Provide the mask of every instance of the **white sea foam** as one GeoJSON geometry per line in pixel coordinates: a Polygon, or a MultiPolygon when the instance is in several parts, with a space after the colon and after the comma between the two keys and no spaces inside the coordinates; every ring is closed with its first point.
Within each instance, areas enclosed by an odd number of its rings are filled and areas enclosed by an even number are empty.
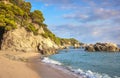
{"type": "MultiPolygon", "coordinates": [[[[85,71],[79,68],[80,69],[73,69],[72,67],[63,65],[63,64],[57,61],[50,59],[46,57],[42,60],[42,62],[49,64],[58,69],[67,73],[72,74],[78,78],[113,78],[111,77],[110,76],[106,74],[102,74],[95,72],[93,72],[90,70],[85,71]]],[[[120,78],[120,77],[115,76],[114,78],[120,78]]]]}
{"type": "Polygon", "coordinates": [[[46,56],[42,61],[42,62],[52,64],[58,65],[62,65],[63,64],[59,62],[48,58],[46,56]]]}

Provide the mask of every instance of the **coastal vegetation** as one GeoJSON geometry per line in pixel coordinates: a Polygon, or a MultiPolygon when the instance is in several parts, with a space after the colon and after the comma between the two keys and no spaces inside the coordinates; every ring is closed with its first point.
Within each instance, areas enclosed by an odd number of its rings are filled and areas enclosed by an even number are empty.
{"type": "Polygon", "coordinates": [[[42,12],[39,10],[37,10],[31,11],[31,7],[32,7],[30,2],[27,2],[23,0],[1,0],[0,3],[0,47],[6,49],[11,48],[13,50],[19,50],[19,49],[24,51],[27,47],[29,49],[34,48],[36,51],[36,46],[37,48],[38,44],[41,44],[42,48],[43,49],[44,49],[43,47],[46,47],[46,49],[54,48],[57,49],[61,47],[62,46],[74,46],[75,44],[79,45],[79,41],[75,40],[77,39],[71,38],[70,39],[62,38],[58,37],[54,34],[48,29],[46,24],[44,23],[45,19],[42,12]],[[28,43],[27,45],[24,43],[28,43]],[[19,43],[18,41],[19,39],[19,43]],[[30,39],[32,40],[29,40],[30,39]],[[59,47],[56,47],[57,46],[59,47]]]}

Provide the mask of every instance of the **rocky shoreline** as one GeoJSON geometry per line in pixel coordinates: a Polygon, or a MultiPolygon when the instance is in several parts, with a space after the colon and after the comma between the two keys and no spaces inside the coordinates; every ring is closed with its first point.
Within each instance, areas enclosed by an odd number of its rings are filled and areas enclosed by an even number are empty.
{"type": "Polygon", "coordinates": [[[85,51],[92,52],[120,52],[120,49],[117,44],[111,43],[97,43],[95,44],[86,45],[85,47],[85,51]]]}
{"type": "Polygon", "coordinates": [[[14,29],[16,30],[9,31],[3,34],[3,38],[1,40],[1,50],[5,51],[9,51],[24,52],[38,52],[42,54],[43,55],[47,55],[56,54],[57,52],[57,50],[66,48],[70,46],[74,46],[74,48],[76,48],[80,47],[80,43],[79,42],[73,43],[71,43],[68,39],[68,42],[66,38],[66,42],[61,42],[61,44],[59,45],[57,44],[49,38],[44,38],[43,36],[39,35],[35,35],[31,32],[27,32],[23,26],[22,28],[14,29]]]}

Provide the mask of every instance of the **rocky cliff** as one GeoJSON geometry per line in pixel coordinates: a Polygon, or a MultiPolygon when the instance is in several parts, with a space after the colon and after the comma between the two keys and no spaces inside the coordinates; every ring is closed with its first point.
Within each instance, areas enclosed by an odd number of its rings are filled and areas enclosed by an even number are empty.
{"type": "Polygon", "coordinates": [[[19,1],[11,0],[1,0],[0,3],[0,49],[3,50],[15,51],[30,52],[30,51],[39,52],[42,54],[46,54],[48,55],[56,53],[56,50],[60,48],[65,47],[66,45],[78,47],[79,46],[79,42],[76,40],[72,38],[73,39],[64,39],[57,37],[48,29],[46,24],[44,24],[44,20],[45,20],[41,11],[37,10],[36,10],[32,12],[30,11],[31,9],[31,4],[28,2],[23,1],[25,0],[17,0],[19,1]]]}
{"type": "Polygon", "coordinates": [[[38,51],[38,46],[41,46],[41,50],[50,49],[55,48],[53,49],[58,49],[59,48],[58,45],[56,45],[53,41],[48,38],[44,38],[43,36],[39,35],[35,35],[31,32],[27,32],[24,27],[23,27],[16,29],[12,31],[9,31],[5,33],[4,34],[1,47],[2,50],[6,50],[19,51],[29,52],[30,51],[38,51]]]}

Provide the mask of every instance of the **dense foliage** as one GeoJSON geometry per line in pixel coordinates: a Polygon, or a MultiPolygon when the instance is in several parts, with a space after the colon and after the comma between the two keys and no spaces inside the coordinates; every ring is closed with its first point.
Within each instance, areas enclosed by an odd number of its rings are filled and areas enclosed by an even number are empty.
{"type": "Polygon", "coordinates": [[[35,11],[31,13],[31,17],[33,21],[34,22],[40,25],[45,21],[43,20],[45,20],[41,11],[37,10],[35,10],[35,11]]]}
{"type": "Polygon", "coordinates": [[[31,8],[31,4],[28,2],[23,1],[25,0],[1,0],[0,3],[0,27],[2,27],[6,30],[4,31],[7,31],[17,28],[18,24],[21,26],[23,26],[28,30],[34,32],[32,33],[36,33],[37,32],[37,28],[36,30],[33,24],[29,24],[29,21],[32,20],[32,23],[36,23],[40,25],[40,26],[43,25],[41,26],[46,25],[42,22],[44,22],[44,18],[42,12],[38,10],[33,11],[35,12],[30,12],[31,8]]]}
{"type": "Polygon", "coordinates": [[[61,45],[69,44],[70,45],[74,46],[74,44],[79,44],[79,43],[76,39],[72,38],[68,39],[65,38],[61,38],[61,45]]]}

